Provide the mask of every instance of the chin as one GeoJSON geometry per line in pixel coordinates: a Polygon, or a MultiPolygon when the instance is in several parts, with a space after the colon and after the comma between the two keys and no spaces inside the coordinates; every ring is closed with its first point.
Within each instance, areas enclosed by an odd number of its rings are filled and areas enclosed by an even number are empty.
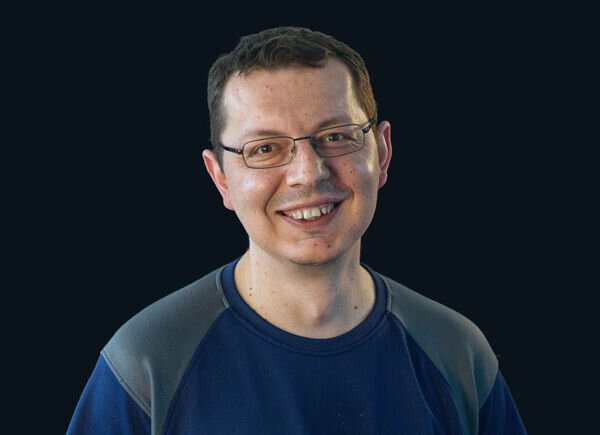
{"type": "Polygon", "coordinates": [[[328,247],[322,243],[321,243],[308,247],[295,249],[284,256],[291,264],[307,266],[321,266],[333,263],[352,251],[351,247],[344,249],[333,245],[333,243],[328,247]]]}
{"type": "Polygon", "coordinates": [[[312,267],[323,266],[332,263],[340,257],[322,258],[313,257],[311,258],[307,258],[293,257],[288,259],[289,262],[296,265],[307,266],[314,266],[312,267]]]}

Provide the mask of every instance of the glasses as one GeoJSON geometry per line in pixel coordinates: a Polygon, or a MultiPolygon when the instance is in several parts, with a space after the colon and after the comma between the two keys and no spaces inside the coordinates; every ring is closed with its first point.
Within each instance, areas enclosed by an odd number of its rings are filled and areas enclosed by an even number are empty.
{"type": "Polygon", "coordinates": [[[242,156],[245,163],[249,168],[261,169],[272,168],[286,165],[290,163],[297,151],[296,141],[309,139],[312,147],[318,155],[324,158],[331,158],[346,155],[358,151],[364,146],[365,136],[370,130],[375,120],[373,116],[364,127],[358,124],[349,124],[332,127],[316,131],[312,135],[295,138],[283,136],[265,138],[246,142],[241,149],[227,147],[219,143],[218,145],[225,150],[242,156]]]}

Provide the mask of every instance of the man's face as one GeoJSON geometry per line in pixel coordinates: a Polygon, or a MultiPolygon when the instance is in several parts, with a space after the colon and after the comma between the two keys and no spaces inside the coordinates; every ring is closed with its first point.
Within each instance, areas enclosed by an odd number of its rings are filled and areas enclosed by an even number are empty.
{"type": "MultiPolygon", "coordinates": [[[[359,240],[371,221],[375,210],[378,189],[385,183],[391,148],[389,123],[380,123],[378,130],[367,133],[364,147],[359,151],[343,156],[325,159],[316,154],[308,140],[297,141],[297,154],[288,165],[269,169],[251,169],[246,166],[241,156],[225,151],[221,171],[212,152],[204,151],[204,159],[208,170],[223,197],[225,207],[235,211],[250,238],[250,248],[260,250],[278,260],[284,260],[299,264],[321,264],[329,262],[349,252],[361,250],[359,240]],[[292,215],[316,207],[327,212],[316,219],[297,219],[292,215]]],[[[301,67],[289,67],[272,70],[256,70],[245,76],[232,75],[225,88],[223,99],[226,116],[226,127],[221,138],[223,145],[240,149],[245,142],[271,136],[305,137],[320,129],[350,123],[366,126],[369,118],[362,110],[356,98],[350,73],[344,64],[336,60],[329,60],[323,68],[301,67]]]]}

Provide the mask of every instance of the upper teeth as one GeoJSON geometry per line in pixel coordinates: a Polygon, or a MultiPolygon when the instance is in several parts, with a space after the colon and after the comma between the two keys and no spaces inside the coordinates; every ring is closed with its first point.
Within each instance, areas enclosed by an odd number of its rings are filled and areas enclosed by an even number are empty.
{"type": "Polygon", "coordinates": [[[298,220],[303,219],[310,220],[315,219],[319,217],[323,214],[328,214],[333,208],[333,204],[330,204],[319,207],[315,207],[295,210],[291,212],[286,212],[286,215],[290,216],[298,220]]]}

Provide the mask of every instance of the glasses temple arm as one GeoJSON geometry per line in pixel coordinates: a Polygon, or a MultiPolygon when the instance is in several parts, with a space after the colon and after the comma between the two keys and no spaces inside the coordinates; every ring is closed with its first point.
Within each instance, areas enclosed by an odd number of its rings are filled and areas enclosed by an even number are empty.
{"type": "Polygon", "coordinates": [[[241,155],[243,154],[243,150],[241,149],[233,148],[225,146],[219,143],[217,143],[217,145],[227,151],[235,153],[239,155],[241,155]]]}
{"type": "Polygon", "coordinates": [[[361,129],[365,134],[369,132],[369,131],[372,127],[375,121],[375,116],[368,121],[368,125],[362,129],[361,129]]]}

